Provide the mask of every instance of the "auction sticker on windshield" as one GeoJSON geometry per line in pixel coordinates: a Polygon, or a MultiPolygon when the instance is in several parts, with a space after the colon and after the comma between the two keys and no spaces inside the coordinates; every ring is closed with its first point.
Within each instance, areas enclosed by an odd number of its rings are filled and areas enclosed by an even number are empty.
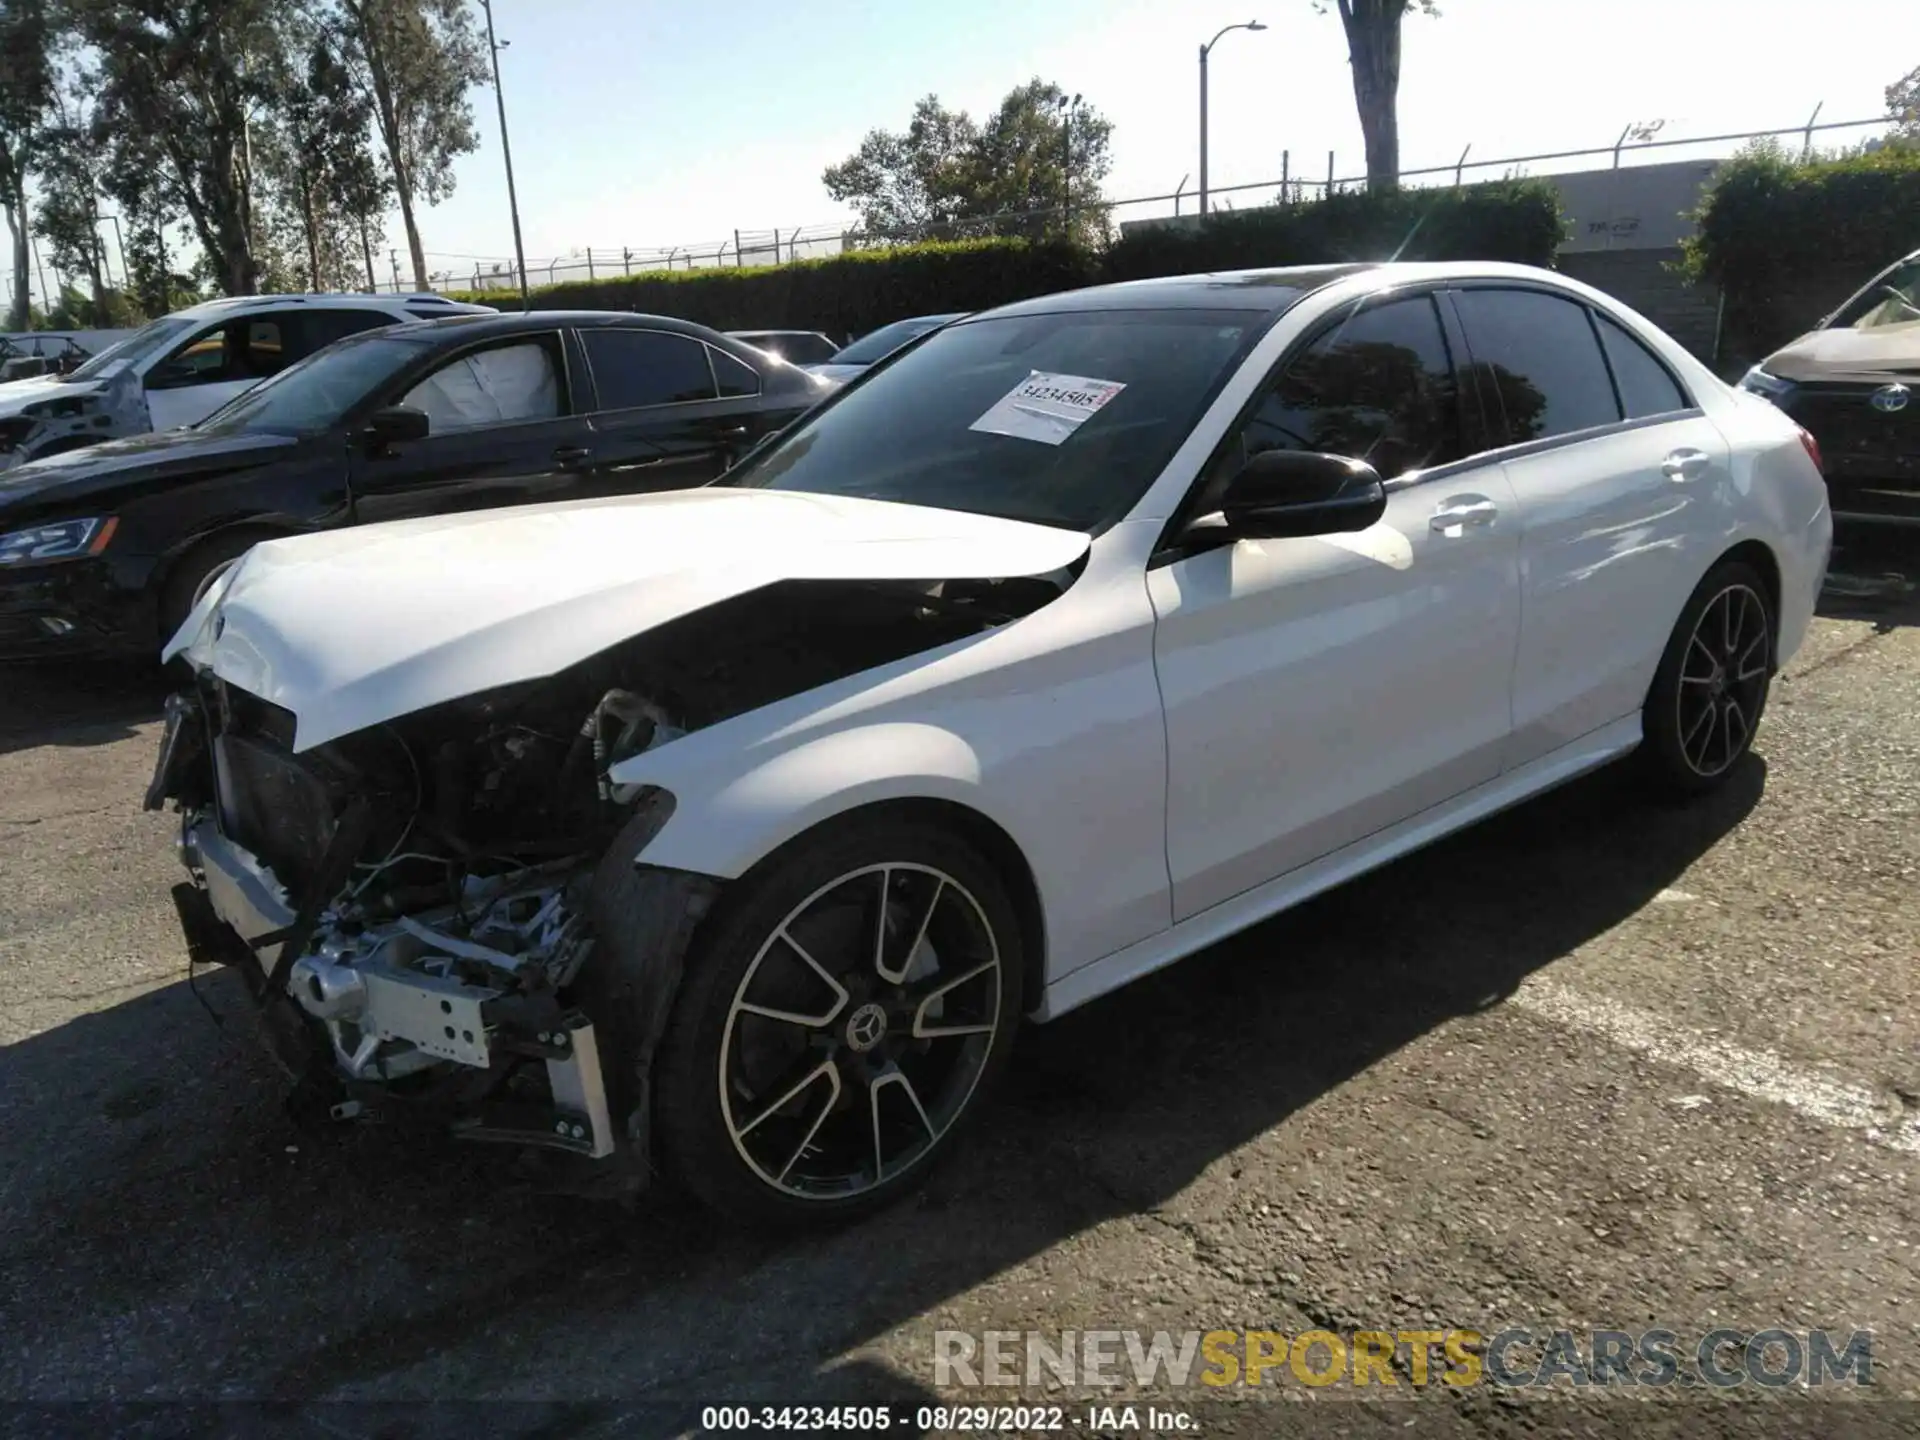
{"type": "Polygon", "coordinates": [[[1034,371],[970,425],[970,430],[1059,445],[1124,389],[1125,383],[1078,376],[1034,371]]]}

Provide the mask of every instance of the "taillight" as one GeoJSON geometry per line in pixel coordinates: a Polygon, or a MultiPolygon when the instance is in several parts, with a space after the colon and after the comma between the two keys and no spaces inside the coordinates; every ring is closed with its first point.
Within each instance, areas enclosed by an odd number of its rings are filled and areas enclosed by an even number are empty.
{"type": "Polygon", "coordinates": [[[1824,466],[1822,456],[1817,442],[1814,436],[1803,427],[1796,427],[1802,445],[1817,470],[1824,476],[1824,466]]]}

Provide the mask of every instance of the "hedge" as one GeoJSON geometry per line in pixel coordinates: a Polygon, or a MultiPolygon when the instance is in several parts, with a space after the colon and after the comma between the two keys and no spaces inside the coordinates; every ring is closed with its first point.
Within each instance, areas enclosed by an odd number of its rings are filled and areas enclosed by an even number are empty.
{"type": "Polygon", "coordinates": [[[1203,220],[1141,228],[1116,240],[1107,253],[1106,273],[1113,279],[1130,279],[1191,272],[1327,262],[1389,260],[1493,260],[1550,266],[1564,235],[1558,190],[1545,180],[1507,180],[1453,189],[1408,189],[1384,194],[1340,193],[1321,201],[1211,214],[1203,220]]]}
{"type": "Polygon", "coordinates": [[[1920,147],[1889,147],[1872,153],[1800,163],[1770,141],[1747,150],[1721,166],[1694,216],[1699,232],[1683,244],[1683,270],[1691,280],[1719,285],[1726,304],[1723,352],[1738,363],[1758,359],[1810,327],[1871,276],[1920,245],[1920,147]]]}
{"type": "MultiPolygon", "coordinates": [[[[833,257],[772,266],[653,272],[535,288],[530,297],[535,309],[605,309],[669,315],[722,329],[811,328],[835,337],[857,335],[910,315],[981,309],[1096,282],[1100,257],[1062,242],[1038,243],[1013,239],[986,239],[846,252],[833,257]]],[[[453,297],[512,309],[510,299],[495,289],[453,297]]]]}
{"type": "MultiPolygon", "coordinates": [[[[1562,235],[1558,192],[1543,181],[1502,181],[1454,190],[1412,190],[1382,195],[1344,194],[1316,202],[1218,214],[1201,221],[1136,230],[1099,252],[1067,243],[1001,239],[930,243],[868,250],[777,266],[653,272],[542,287],[531,292],[533,308],[626,310],[675,316],[721,329],[806,328],[836,336],[858,334],[910,315],[981,309],[1103,281],[1217,270],[1355,260],[1418,259],[1490,259],[1549,265],[1562,235]]],[[[512,297],[492,289],[453,296],[510,309],[512,297]]]]}

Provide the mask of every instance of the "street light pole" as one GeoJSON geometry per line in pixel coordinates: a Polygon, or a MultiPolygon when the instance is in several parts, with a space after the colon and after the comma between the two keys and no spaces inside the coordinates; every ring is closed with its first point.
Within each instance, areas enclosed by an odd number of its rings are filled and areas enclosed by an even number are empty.
{"type": "Polygon", "coordinates": [[[530,310],[530,298],[517,202],[498,56],[503,45],[495,37],[491,0],[480,0],[486,19],[506,175],[523,313],[530,310]]]}
{"type": "Polygon", "coordinates": [[[1208,157],[1208,62],[1210,51],[1224,35],[1236,30],[1262,31],[1266,28],[1262,22],[1255,20],[1224,27],[1208,42],[1199,46],[1200,118],[1200,137],[1198,210],[1203,216],[1209,212],[1208,157]]]}

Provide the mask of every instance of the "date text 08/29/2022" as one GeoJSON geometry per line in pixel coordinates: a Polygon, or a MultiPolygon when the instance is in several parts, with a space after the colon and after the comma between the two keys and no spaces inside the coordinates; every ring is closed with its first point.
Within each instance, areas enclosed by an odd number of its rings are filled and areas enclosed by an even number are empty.
{"type": "Polygon", "coordinates": [[[1046,1431],[1074,1434],[1126,1432],[1195,1433],[1201,1427],[1188,1411],[1148,1404],[1014,1405],[962,1405],[899,1406],[709,1406],[701,1410],[701,1432],[718,1434],[813,1433],[881,1433],[896,1427],[908,1434],[1025,1434],[1046,1431]]]}

